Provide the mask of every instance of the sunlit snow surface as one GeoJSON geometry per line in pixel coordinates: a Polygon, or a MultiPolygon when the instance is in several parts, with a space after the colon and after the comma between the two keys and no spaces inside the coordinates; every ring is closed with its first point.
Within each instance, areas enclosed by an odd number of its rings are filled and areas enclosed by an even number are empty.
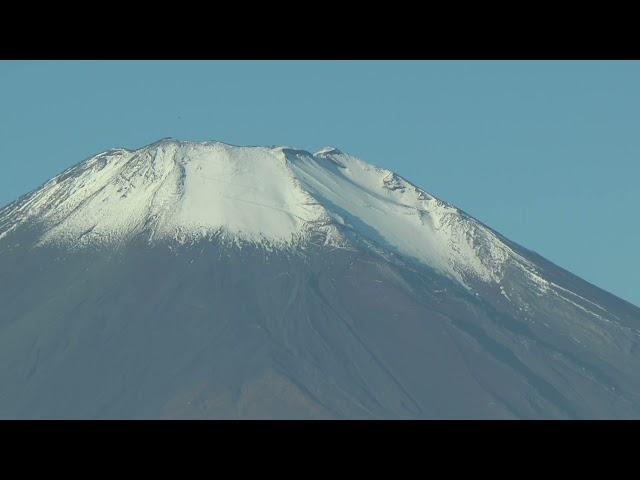
{"type": "Polygon", "coordinates": [[[114,149],[81,162],[0,211],[0,418],[640,418],[640,309],[576,277],[391,172],[329,147],[315,153],[286,147],[237,147],[218,142],[193,143],[166,139],[138,150],[114,149]]]}
{"type": "Polygon", "coordinates": [[[382,248],[411,257],[464,283],[465,276],[472,275],[488,281],[499,281],[507,261],[520,262],[525,269],[531,266],[505,244],[490,230],[465,214],[420,189],[388,170],[376,167],[335,149],[326,148],[315,154],[283,147],[238,147],[220,143],[196,143],[165,140],[136,151],[115,150],[95,156],[58,176],[14,206],[2,212],[0,218],[0,238],[23,222],[33,220],[43,226],[42,245],[55,244],[73,248],[89,245],[108,246],[144,233],[150,241],[171,238],[185,243],[216,234],[241,242],[261,243],[270,247],[298,246],[308,241],[311,232],[320,231],[327,235],[326,241],[340,243],[346,240],[372,242],[382,248]]]}

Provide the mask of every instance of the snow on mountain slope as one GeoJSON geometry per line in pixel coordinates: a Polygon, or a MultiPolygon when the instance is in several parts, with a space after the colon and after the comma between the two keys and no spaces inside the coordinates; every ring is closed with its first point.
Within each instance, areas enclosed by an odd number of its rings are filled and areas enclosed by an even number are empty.
{"type": "Polygon", "coordinates": [[[136,151],[118,150],[101,154],[88,160],[57,177],[8,214],[19,215],[22,221],[33,218],[45,227],[42,243],[95,244],[110,243],[143,232],[160,237],[176,237],[205,235],[221,229],[249,240],[268,239],[276,242],[293,239],[302,229],[305,222],[320,215],[319,209],[304,205],[311,200],[303,191],[296,187],[294,179],[286,167],[284,155],[278,149],[233,147],[221,143],[199,144],[162,141],[136,151]]]}
{"type": "Polygon", "coordinates": [[[356,158],[333,149],[319,152],[312,158],[300,153],[291,167],[315,198],[330,211],[339,214],[340,220],[357,232],[380,244],[416,259],[463,282],[466,275],[474,275],[486,281],[499,281],[503,264],[510,258],[525,262],[522,258],[505,245],[488,229],[458,210],[423,191],[390,171],[372,166],[356,158]]]}
{"type": "Polygon", "coordinates": [[[392,172],[372,166],[356,158],[329,147],[314,154],[284,147],[237,147],[218,142],[194,143],[166,139],[135,151],[117,149],[94,156],[56,177],[31,194],[0,212],[0,239],[22,224],[33,224],[42,230],[40,245],[55,244],[73,247],[110,245],[142,234],[150,241],[170,239],[186,242],[214,235],[239,243],[250,242],[273,248],[308,242],[313,231],[324,233],[327,243],[342,244],[347,240],[372,242],[376,246],[417,260],[465,284],[466,277],[498,282],[507,262],[510,258],[528,269],[529,263],[501,241],[492,231],[453,207],[424,192],[392,172]]]}

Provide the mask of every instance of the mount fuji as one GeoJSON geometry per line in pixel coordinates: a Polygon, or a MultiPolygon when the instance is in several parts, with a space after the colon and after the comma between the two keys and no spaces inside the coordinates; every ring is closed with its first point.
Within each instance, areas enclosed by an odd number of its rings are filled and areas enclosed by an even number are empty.
{"type": "Polygon", "coordinates": [[[485,419],[640,418],[640,309],[558,267],[394,173],[329,147],[314,153],[287,147],[240,147],[217,142],[187,142],[165,139],[137,150],[114,149],[82,161],[0,211],[0,419],[79,418],[485,419]]]}

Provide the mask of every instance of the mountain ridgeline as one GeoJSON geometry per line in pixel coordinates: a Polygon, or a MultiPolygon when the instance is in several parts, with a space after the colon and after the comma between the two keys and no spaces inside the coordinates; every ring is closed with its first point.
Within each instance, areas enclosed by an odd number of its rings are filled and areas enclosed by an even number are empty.
{"type": "Polygon", "coordinates": [[[137,150],[115,149],[86,159],[0,211],[0,418],[218,418],[417,419],[640,418],[640,309],[576,277],[390,171],[366,163],[332,147],[313,153],[286,147],[237,147],[218,142],[185,142],[167,139],[137,150]]]}

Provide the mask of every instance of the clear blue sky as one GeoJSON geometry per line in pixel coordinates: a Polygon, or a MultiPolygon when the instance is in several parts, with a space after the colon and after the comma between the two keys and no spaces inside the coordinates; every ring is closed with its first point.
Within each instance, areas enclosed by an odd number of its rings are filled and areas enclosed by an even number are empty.
{"type": "Polygon", "coordinates": [[[219,140],[235,144],[283,144],[311,150],[330,144],[373,163],[393,170],[446,201],[451,202],[517,242],[618,296],[640,306],[640,62],[71,62],[4,62],[0,63],[0,204],[7,204],[65,168],[93,154],[115,146],[138,147],[167,136],[185,140],[219,140]]]}

